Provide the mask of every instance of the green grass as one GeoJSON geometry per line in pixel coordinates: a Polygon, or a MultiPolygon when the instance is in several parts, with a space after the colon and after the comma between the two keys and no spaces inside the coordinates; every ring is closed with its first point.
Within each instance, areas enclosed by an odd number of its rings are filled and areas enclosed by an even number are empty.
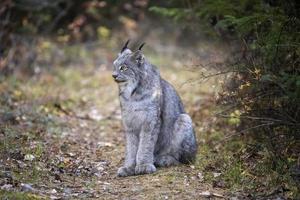
{"type": "Polygon", "coordinates": [[[23,192],[10,191],[6,191],[0,190],[0,199],[3,200],[38,200],[47,199],[47,198],[34,194],[27,193],[23,192]]]}

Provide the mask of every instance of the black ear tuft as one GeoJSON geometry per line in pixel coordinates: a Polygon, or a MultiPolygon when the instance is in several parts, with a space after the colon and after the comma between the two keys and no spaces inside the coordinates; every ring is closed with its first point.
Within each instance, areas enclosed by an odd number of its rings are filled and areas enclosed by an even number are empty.
{"type": "Polygon", "coordinates": [[[145,44],[146,43],[142,43],[138,49],[139,50],[143,49],[142,48],[145,44]]]}
{"type": "Polygon", "coordinates": [[[121,53],[128,48],[129,47],[127,47],[130,41],[130,40],[129,38],[123,47],[121,51],[121,53]]]}

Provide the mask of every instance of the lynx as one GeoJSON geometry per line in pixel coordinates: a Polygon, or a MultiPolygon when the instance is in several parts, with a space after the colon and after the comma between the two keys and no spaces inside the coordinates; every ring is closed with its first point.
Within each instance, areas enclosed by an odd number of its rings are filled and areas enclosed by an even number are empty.
{"type": "Polygon", "coordinates": [[[128,47],[129,39],[113,63],[114,67],[112,75],[119,88],[119,97],[121,108],[122,118],[126,139],[126,152],[124,165],[118,170],[117,175],[122,177],[136,175],[154,173],[157,167],[166,167],[182,163],[186,164],[194,161],[197,150],[197,144],[190,116],[186,114],[181,100],[174,88],[168,82],[161,78],[158,69],[147,60],[142,52],[143,43],[136,51],[131,51],[128,47]]]}

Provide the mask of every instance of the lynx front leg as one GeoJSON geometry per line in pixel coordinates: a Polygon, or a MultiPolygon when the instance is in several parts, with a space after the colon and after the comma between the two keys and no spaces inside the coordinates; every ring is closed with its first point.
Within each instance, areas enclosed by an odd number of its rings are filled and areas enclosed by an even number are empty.
{"type": "Polygon", "coordinates": [[[152,173],[156,171],[156,168],[153,163],[154,163],[154,149],[157,139],[160,128],[160,124],[159,123],[153,124],[155,123],[149,123],[145,125],[144,126],[140,134],[139,149],[138,147],[137,158],[137,164],[135,168],[135,173],[136,175],[143,174],[147,174],[152,173]]]}
{"type": "Polygon", "coordinates": [[[126,136],[126,153],[124,166],[120,168],[119,169],[117,174],[121,177],[130,176],[135,174],[136,158],[137,151],[138,147],[138,137],[136,134],[132,133],[127,133],[126,136]]]}

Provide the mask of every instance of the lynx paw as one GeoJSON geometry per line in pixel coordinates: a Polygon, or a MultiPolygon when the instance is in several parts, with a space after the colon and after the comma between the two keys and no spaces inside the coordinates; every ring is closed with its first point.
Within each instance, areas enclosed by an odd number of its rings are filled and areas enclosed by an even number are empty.
{"type": "Polygon", "coordinates": [[[143,174],[147,174],[154,173],[156,171],[156,167],[152,164],[144,164],[142,165],[137,165],[135,168],[135,174],[138,175],[143,174]]]}
{"type": "Polygon", "coordinates": [[[168,167],[174,165],[178,165],[179,163],[174,157],[167,155],[163,155],[165,156],[158,156],[156,159],[154,164],[156,165],[154,166],[161,167],[168,167]]]}
{"type": "Polygon", "coordinates": [[[120,167],[118,170],[117,174],[119,177],[123,177],[130,176],[134,175],[135,173],[134,167],[120,167]]]}

